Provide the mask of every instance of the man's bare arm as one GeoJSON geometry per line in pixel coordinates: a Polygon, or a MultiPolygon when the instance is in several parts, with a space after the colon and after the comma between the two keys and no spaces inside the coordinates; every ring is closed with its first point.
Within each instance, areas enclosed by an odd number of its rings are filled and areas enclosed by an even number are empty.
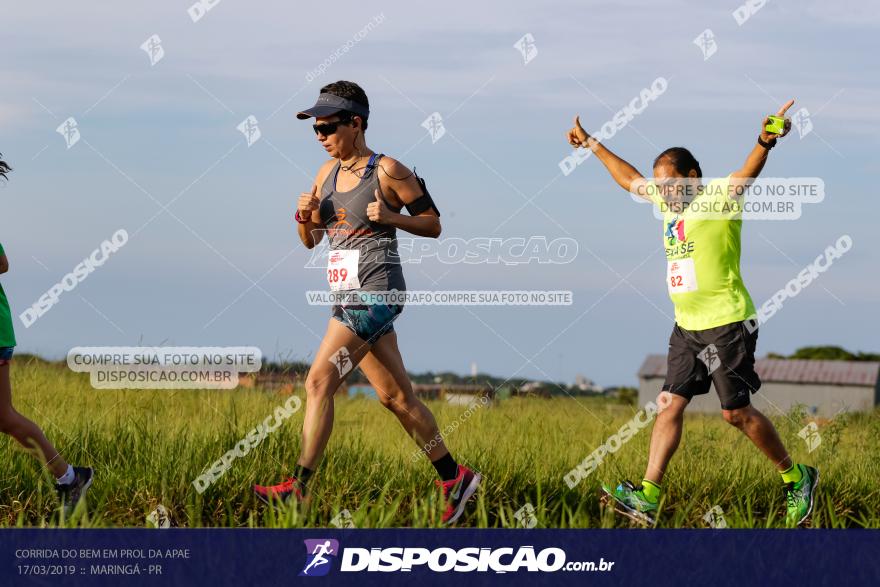
{"type": "MultiPolygon", "coordinates": [[[[761,172],[767,160],[769,149],[757,142],[749,153],[743,166],[731,174],[731,187],[751,185],[761,172]]],[[[765,144],[771,146],[775,145],[777,139],[787,135],[791,127],[791,120],[786,118],[784,129],[781,134],[768,133],[765,128],[769,121],[766,117],[762,122],[759,140],[765,144]]],[[[794,100],[790,100],[779,109],[776,115],[783,118],[787,110],[794,104],[794,100]]]]}
{"type": "Polygon", "coordinates": [[[603,164],[617,184],[623,189],[640,197],[648,199],[646,187],[648,182],[637,169],[611,151],[584,130],[579,121],[579,115],[574,118],[575,126],[567,132],[567,136],[570,146],[589,148],[603,164]]]}

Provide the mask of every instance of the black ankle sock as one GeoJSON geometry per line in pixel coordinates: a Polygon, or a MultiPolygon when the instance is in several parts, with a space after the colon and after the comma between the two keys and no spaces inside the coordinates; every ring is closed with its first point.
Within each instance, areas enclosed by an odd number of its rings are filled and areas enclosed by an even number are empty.
{"type": "Polygon", "coordinates": [[[302,466],[297,464],[294,468],[293,475],[304,488],[314,473],[314,471],[302,466]]]}
{"type": "Polygon", "coordinates": [[[441,479],[444,481],[448,481],[456,478],[458,473],[458,465],[449,452],[447,454],[432,463],[441,479]]]}

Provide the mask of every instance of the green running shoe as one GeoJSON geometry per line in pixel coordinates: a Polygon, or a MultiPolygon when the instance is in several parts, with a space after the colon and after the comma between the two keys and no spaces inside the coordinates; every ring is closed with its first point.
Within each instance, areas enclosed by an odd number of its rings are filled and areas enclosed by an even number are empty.
{"type": "Polygon", "coordinates": [[[613,490],[608,486],[603,484],[600,493],[600,502],[604,505],[613,505],[614,511],[630,519],[642,524],[655,525],[655,516],[658,509],[658,504],[649,500],[643,492],[641,484],[637,487],[629,481],[623,481],[613,490]]]}
{"type": "Polygon", "coordinates": [[[810,516],[813,508],[815,493],[819,480],[819,471],[813,467],[797,464],[803,476],[798,483],[788,483],[785,487],[785,494],[787,510],[787,522],[792,525],[800,525],[810,516]]]}

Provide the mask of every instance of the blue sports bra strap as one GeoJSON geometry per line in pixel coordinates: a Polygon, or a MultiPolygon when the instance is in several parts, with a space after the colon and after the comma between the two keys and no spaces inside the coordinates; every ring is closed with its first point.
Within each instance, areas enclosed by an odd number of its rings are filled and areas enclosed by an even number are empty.
{"type": "Polygon", "coordinates": [[[364,177],[368,177],[373,174],[373,172],[376,168],[379,163],[379,158],[384,156],[380,153],[373,153],[370,157],[370,161],[367,161],[367,165],[364,171],[364,177]]]}
{"type": "Polygon", "coordinates": [[[370,158],[366,166],[366,176],[372,173],[377,165],[380,158],[384,156],[383,154],[373,153],[370,158]]]}

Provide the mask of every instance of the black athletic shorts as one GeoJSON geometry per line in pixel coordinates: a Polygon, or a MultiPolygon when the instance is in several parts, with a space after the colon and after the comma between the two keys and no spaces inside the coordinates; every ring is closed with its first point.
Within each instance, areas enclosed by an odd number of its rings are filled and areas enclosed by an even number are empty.
{"type": "Polygon", "coordinates": [[[721,402],[722,409],[731,410],[745,407],[750,404],[750,394],[760,389],[761,381],[754,368],[756,346],[758,331],[750,332],[743,322],[737,322],[710,329],[694,331],[686,330],[675,324],[670,338],[667,362],[667,372],[663,390],[690,399],[694,396],[708,393],[712,382],[721,402]]]}

